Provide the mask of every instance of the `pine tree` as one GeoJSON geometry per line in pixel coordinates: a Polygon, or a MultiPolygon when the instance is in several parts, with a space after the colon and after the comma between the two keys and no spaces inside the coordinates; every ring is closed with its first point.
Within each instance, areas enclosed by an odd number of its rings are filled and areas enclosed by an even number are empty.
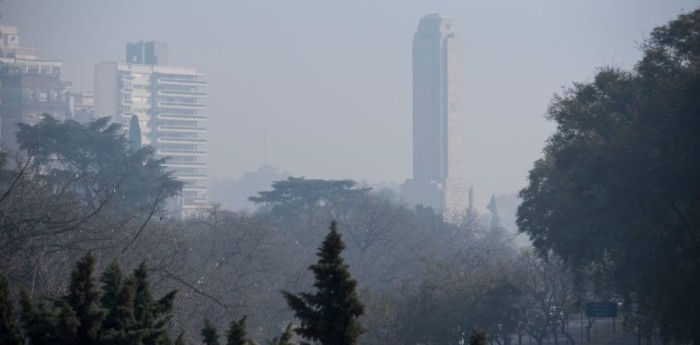
{"type": "Polygon", "coordinates": [[[143,262],[134,272],[132,276],[135,282],[134,313],[136,324],[136,328],[142,332],[144,345],[161,345],[171,343],[167,330],[169,322],[172,316],[172,310],[176,291],[172,291],[157,301],[155,301],[150,290],[146,265],[143,262]]]}
{"type": "Polygon", "coordinates": [[[0,344],[5,345],[22,345],[23,343],[15,317],[12,300],[10,294],[9,283],[5,277],[0,277],[0,344]]]}
{"type": "Polygon", "coordinates": [[[140,343],[144,332],[135,329],[134,305],[136,280],[131,277],[124,279],[122,272],[118,264],[112,263],[103,274],[101,278],[102,286],[104,293],[101,300],[103,307],[107,310],[107,314],[102,324],[102,332],[101,341],[107,345],[127,345],[140,343]]]}
{"type": "Polygon", "coordinates": [[[129,148],[133,151],[139,150],[142,146],[141,131],[139,121],[137,115],[132,115],[130,120],[129,131],[128,142],[129,140],[129,148]]]}
{"type": "Polygon", "coordinates": [[[37,345],[43,345],[47,344],[56,345],[61,345],[76,344],[76,337],[78,333],[78,328],[79,322],[76,313],[68,303],[63,299],[59,299],[41,298],[35,307],[26,291],[22,289],[20,291],[21,319],[23,332],[30,344],[37,345]]]}
{"type": "Polygon", "coordinates": [[[227,334],[227,345],[254,345],[254,342],[248,337],[247,332],[247,325],[246,321],[247,317],[243,316],[239,321],[234,320],[231,321],[229,330],[227,334]]]}
{"type": "Polygon", "coordinates": [[[365,329],[358,319],[364,312],[364,308],[356,293],[356,281],[351,278],[348,268],[340,254],[345,247],[340,235],[337,231],[337,225],[334,220],[330,225],[330,230],[317,254],[319,258],[318,262],[308,268],[314,273],[315,281],[314,286],[317,290],[315,294],[303,293],[296,295],[286,292],[282,292],[289,306],[295,313],[296,317],[300,319],[301,326],[294,331],[306,339],[318,342],[323,345],[352,345],[356,343],[358,337],[365,329]]]}
{"type": "Polygon", "coordinates": [[[58,339],[64,344],[81,344],[78,339],[80,328],[80,321],[73,307],[64,299],[54,299],[53,301],[55,309],[58,313],[55,326],[55,333],[58,339]]]}
{"type": "Polygon", "coordinates": [[[208,319],[204,319],[204,327],[200,333],[203,339],[204,345],[219,345],[219,336],[215,327],[211,323],[208,319]]]}
{"type": "MultiPolygon", "coordinates": [[[[158,301],[154,300],[150,291],[145,264],[140,265],[131,276],[125,278],[116,263],[109,266],[100,279],[104,292],[97,287],[93,274],[96,259],[90,253],[77,262],[71,274],[71,280],[68,295],[61,297],[43,297],[36,303],[32,302],[26,291],[20,289],[21,327],[22,333],[31,345],[72,345],[76,344],[113,345],[173,345],[168,333],[168,324],[172,314],[175,291],[167,294],[158,301]]],[[[12,306],[4,301],[10,298],[6,282],[0,278],[0,344],[19,345],[25,343],[20,339],[18,344],[13,337],[3,338],[3,335],[12,333],[3,331],[12,328],[13,321],[5,320],[7,305],[11,313],[12,306]]],[[[184,345],[184,335],[180,334],[174,344],[184,345]]]]}
{"type": "Polygon", "coordinates": [[[102,321],[106,313],[100,306],[101,291],[97,286],[93,276],[95,265],[95,257],[89,252],[85,257],[81,258],[77,263],[71,274],[71,279],[69,293],[66,300],[75,312],[79,323],[76,341],[80,344],[85,345],[97,344],[102,321]]]}

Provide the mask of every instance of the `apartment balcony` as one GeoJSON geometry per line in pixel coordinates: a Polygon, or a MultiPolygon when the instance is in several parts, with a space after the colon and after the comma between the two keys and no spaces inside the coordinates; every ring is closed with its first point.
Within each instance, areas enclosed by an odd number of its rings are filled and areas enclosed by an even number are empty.
{"type": "Polygon", "coordinates": [[[167,162],[163,164],[165,167],[176,168],[190,168],[194,167],[201,168],[206,168],[207,164],[203,162],[179,162],[165,161],[167,162]]]}
{"type": "Polygon", "coordinates": [[[178,97],[199,98],[204,98],[208,95],[207,94],[203,92],[190,91],[168,90],[158,90],[156,95],[163,96],[174,96],[178,97]]]}
{"type": "Polygon", "coordinates": [[[157,81],[158,84],[169,85],[190,85],[207,86],[207,81],[189,79],[181,78],[158,78],[157,81]]]}
{"type": "Polygon", "coordinates": [[[158,126],[157,127],[157,131],[162,132],[188,132],[205,133],[207,128],[199,127],[177,126],[172,126],[160,125],[158,126]]]}
{"type": "Polygon", "coordinates": [[[159,138],[155,141],[158,143],[169,144],[207,144],[207,140],[203,139],[181,138],[159,138]]]}
{"type": "Polygon", "coordinates": [[[188,180],[206,180],[208,175],[204,174],[184,174],[173,173],[172,176],[179,180],[185,181],[188,180]]]}
{"type": "Polygon", "coordinates": [[[158,113],[157,115],[157,119],[168,120],[192,120],[205,121],[207,120],[207,116],[202,114],[190,115],[181,114],[163,113],[158,113]]]}
{"type": "Polygon", "coordinates": [[[206,155],[207,151],[195,150],[187,150],[165,149],[158,149],[157,152],[158,155],[167,156],[199,156],[206,155]]]}
{"type": "Polygon", "coordinates": [[[187,184],[186,183],[183,187],[183,191],[206,191],[208,187],[204,186],[199,186],[187,184]]]}
{"type": "Polygon", "coordinates": [[[206,105],[204,104],[195,103],[175,102],[158,102],[157,105],[160,108],[167,108],[184,109],[182,108],[190,109],[194,109],[201,110],[206,109],[206,105]]]}

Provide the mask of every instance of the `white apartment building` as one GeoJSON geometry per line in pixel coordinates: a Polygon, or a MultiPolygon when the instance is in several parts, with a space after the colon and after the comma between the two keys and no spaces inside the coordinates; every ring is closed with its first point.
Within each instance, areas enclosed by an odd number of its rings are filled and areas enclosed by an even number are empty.
{"type": "Polygon", "coordinates": [[[207,96],[203,89],[207,84],[202,75],[192,68],[133,63],[104,62],[97,65],[95,69],[95,117],[110,116],[128,132],[131,118],[134,114],[139,120],[143,145],[153,145],[158,158],[168,157],[165,165],[176,179],[185,183],[177,205],[182,217],[187,217],[207,206],[208,202],[207,188],[206,111],[204,100],[207,96]]]}

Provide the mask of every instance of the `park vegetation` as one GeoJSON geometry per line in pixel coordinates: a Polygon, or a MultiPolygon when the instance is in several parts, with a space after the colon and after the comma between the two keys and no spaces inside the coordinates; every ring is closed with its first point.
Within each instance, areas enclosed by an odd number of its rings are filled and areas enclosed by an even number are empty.
{"type": "Polygon", "coordinates": [[[590,82],[576,84],[555,98],[548,111],[549,118],[557,123],[557,130],[550,138],[544,150],[544,157],[537,161],[530,173],[530,185],[520,193],[523,200],[518,212],[518,228],[529,235],[541,255],[556,254],[580,276],[595,279],[599,290],[607,291],[625,304],[630,328],[637,329],[642,326],[659,333],[667,341],[700,344],[700,191],[700,72],[700,10],[696,10],[652,31],[642,48],[643,57],[630,72],[616,68],[601,68],[590,82]]]}
{"type": "Polygon", "coordinates": [[[84,124],[45,117],[35,125],[21,125],[17,137],[20,150],[0,153],[0,344],[223,344],[376,344],[522,344],[524,336],[536,343],[576,343],[579,339],[568,331],[570,323],[588,301],[613,301],[622,304],[625,328],[643,335],[660,335],[667,343],[700,344],[700,210],[699,161],[700,133],[700,10],[695,10],[653,31],[643,47],[643,58],[632,71],[602,67],[591,82],[577,83],[554,98],[547,114],[559,126],[546,145],[543,157],[534,164],[518,213],[518,229],[531,237],[533,248],[515,248],[511,234],[472,209],[446,223],[432,208],[406,206],[391,191],[370,189],[350,180],[318,180],[292,176],[249,198],[259,206],[255,213],[232,211],[215,205],[186,220],[173,216],[168,205],[183,187],[168,173],[153,151],[104,117],[84,124]]]}

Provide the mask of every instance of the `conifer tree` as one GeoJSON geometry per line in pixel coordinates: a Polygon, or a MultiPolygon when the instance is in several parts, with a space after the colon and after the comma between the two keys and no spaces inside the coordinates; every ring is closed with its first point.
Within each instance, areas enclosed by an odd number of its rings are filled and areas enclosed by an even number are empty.
{"type": "Polygon", "coordinates": [[[295,313],[296,317],[300,319],[302,325],[294,331],[305,338],[319,343],[323,345],[351,345],[355,344],[360,334],[364,331],[364,327],[358,319],[364,312],[364,308],[356,293],[356,281],[351,278],[348,268],[340,254],[345,247],[340,235],[337,231],[337,223],[333,221],[330,227],[330,231],[323,242],[317,254],[319,261],[309,267],[315,277],[315,283],[316,293],[302,293],[295,295],[288,292],[282,292],[289,306],[295,313]]]}
{"type": "MultiPolygon", "coordinates": [[[[56,337],[64,344],[81,344],[78,339],[80,328],[80,321],[74,309],[63,299],[54,299],[53,301],[55,310],[58,312],[55,327],[54,326],[56,337]]],[[[95,345],[99,342],[95,341],[95,345]]],[[[97,331],[99,332],[99,327],[97,331]]]]}
{"type": "Polygon", "coordinates": [[[41,298],[35,307],[26,291],[21,288],[20,293],[21,316],[22,328],[25,336],[31,345],[43,345],[47,344],[58,345],[62,345],[75,344],[79,321],[71,306],[64,299],[55,299],[41,298]]]}
{"type": "Polygon", "coordinates": [[[246,323],[247,316],[243,316],[240,320],[236,321],[235,319],[231,321],[229,330],[227,334],[227,345],[254,345],[254,342],[248,337],[247,330],[247,321],[246,323]]]}
{"type": "MultiPolygon", "coordinates": [[[[124,277],[120,268],[116,263],[109,266],[100,279],[104,291],[97,287],[93,274],[95,263],[94,257],[90,253],[77,262],[71,274],[71,280],[68,295],[61,297],[43,297],[36,303],[32,302],[26,291],[20,289],[20,317],[22,333],[31,345],[169,345],[173,344],[168,332],[168,323],[171,317],[175,291],[167,294],[157,302],[153,298],[149,287],[145,264],[141,264],[130,277],[124,277]]],[[[6,283],[0,281],[0,344],[18,345],[24,343],[21,339],[19,343],[14,342],[14,337],[3,338],[3,330],[11,328],[13,323],[4,319],[4,299],[8,298],[6,283]]],[[[184,345],[184,335],[180,334],[175,344],[184,345]]]]}
{"type": "Polygon", "coordinates": [[[118,264],[112,263],[103,274],[101,278],[102,286],[104,293],[102,297],[102,305],[107,309],[107,314],[102,324],[102,332],[101,341],[107,345],[127,345],[140,343],[143,333],[139,330],[135,329],[134,307],[135,289],[136,284],[135,279],[131,278],[124,279],[122,272],[118,264]]]}
{"type": "Polygon", "coordinates": [[[219,345],[219,336],[215,327],[211,323],[208,319],[204,319],[204,327],[200,333],[203,339],[204,345],[219,345]]]}
{"type": "Polygon", "coordinates": [[[66,301],[75,312],[79,325],[77,331],[77,343],[84,345],[92,345],[98,343],[101,323],[104,318],[106,311],[100,307],[101,292],[97,285],[93,276],[95,265],[95,257],[89,252],[85,257],[81,258],[77,263],[71,274],[71,279],[68,296],[66,296],[66,301]]]}
{"type": "Polygon", "coordinates": [[[0,277],[0,344],[5,345],[22,345],[23,343],[15,317],[12,300],[10,294],[9,283],[5,277],[0,277]]]}
{"type": "Polygon", "coordinates": [[[142,332],[144,345],[161,345],[171,343],[167,330],[168,323],[172,316],[172,310],[176,291],[172,291],[157,301],[155,301],[149,288],[147,269],[144,261],[135,271],[132,276],[135,282],[134,313],[136,324],[136,328],[142,332]]]}
{"type": "Polygon", "coordinates": [[[133,151],[139,150],[142,146],[141,131],[139,121],[137,115],[132,115],[130,120],[129,131],[128,141],[129,139],[129,148],[133,151]]]}

